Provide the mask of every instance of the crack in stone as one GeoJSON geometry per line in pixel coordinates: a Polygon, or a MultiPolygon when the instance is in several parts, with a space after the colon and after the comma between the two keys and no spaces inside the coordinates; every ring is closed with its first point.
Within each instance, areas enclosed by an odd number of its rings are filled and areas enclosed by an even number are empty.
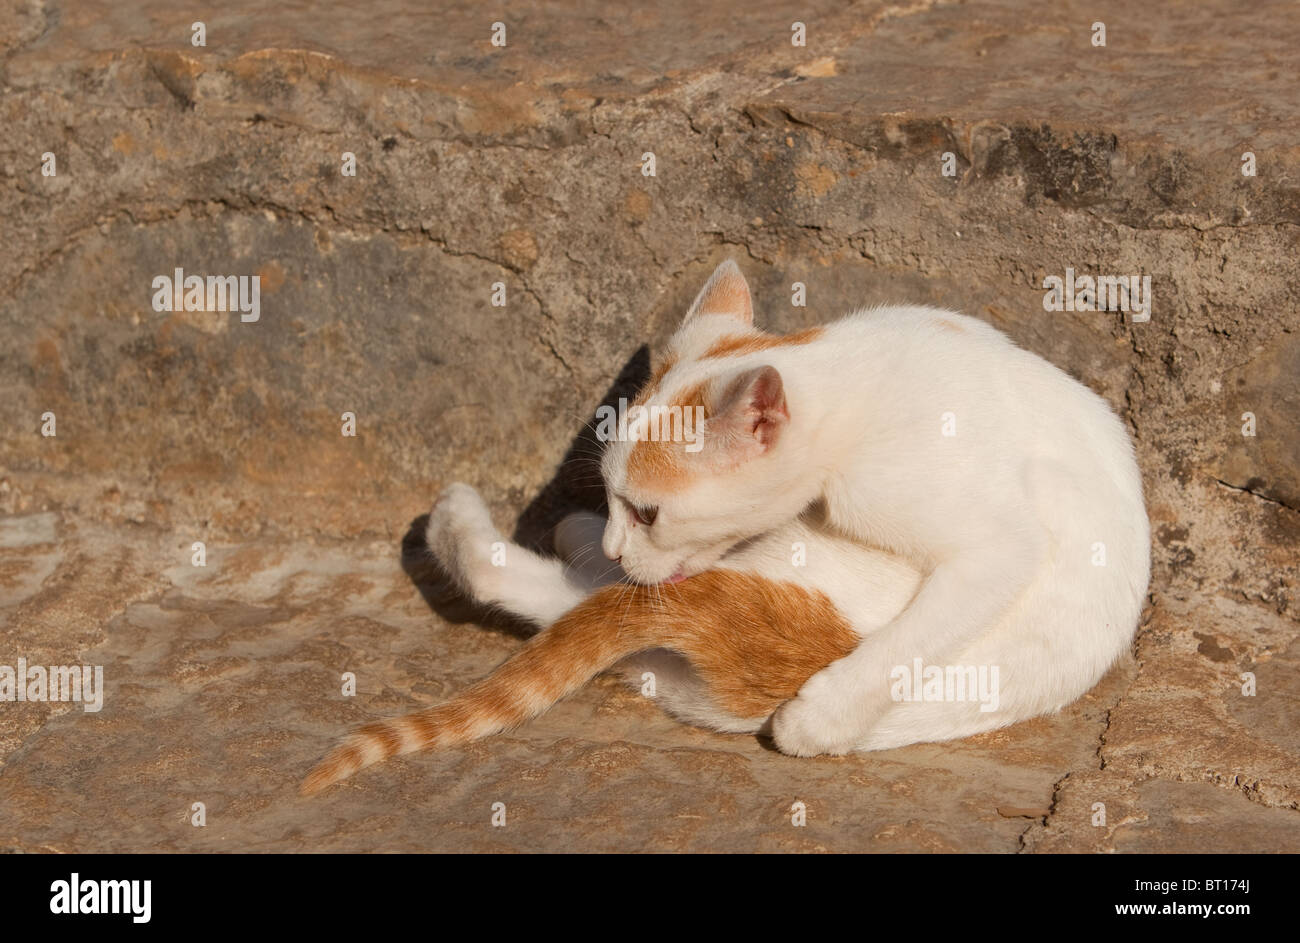
{"type": "MultiPolygon", "coordinates": [[[[468,257],[490,264],[506,272],[512,273],[517,279],[525,294],[533,299],[543,317],[554,327],[557,323],[555,317],[549,310],[540,293],[530,285],[525,275],[500,260],[469,250],[458,250],[451,248],[445,239],[426,232],[427,240],[449,255],[456,257],[468,257]]],[[[538,338],[567,372],[571,380],[575,380],[577,375],[574,369],[556,348],[550,339],[539,334],[538,338]]]]}
{"type": "MultiPolygon", "coordinates": [[[[1123,701],[1141,674],[1142,663],[1137,657],[1137,643],[1143,631],[1151,622],[1157,607],[1157,603],[1153,594],[1149,594],[1148,599],[1150,604],[1135,634],[1132,649],[1136,664],[1133,674],[1128,683],[1115,697],[1111,705],[1106,710],[1097,739],[1097,745],[1093,755],[1097,761],[1097,771],[1104,771],[1108,766],[1103,752],[1114,712],[1122,705],[1123,701]]],[[[1026,851],[1026,838],[1036,828],[1046,829],[1056,812],[1061,790],[1065,784],[1074,774],[1076,770],[1070,770],[1053,784],[1047,815],[1040,820],[1029,825],[1018,837],[1019,852],[1026,851]]]]}
{"type": "MultiPolygon", "coordinates": [[[[310,210],[293,208],[272,200],[250,197],[237,201],[227,197],[190,199],[162,212],[148,215],[138,214],[130,207],[123,207],[70,235],[63,244],[18,273],[6,288],[6,294],[12,297],[20,283],[27,277],[44,269],[87,235],[124,218],[136,225],[153,225],[174,221],[184,209],[217,205],[237,213],[251,213],[268,209],[283,218],[299,218],[315,226],[324,225],[310,210]]],[[[526,276],[498,259],[470,250],[453,249],[445,240],[424,230],[421,236],[385,225],[357,226],[344,221],[329,204],[322,203],[319,208],[324,211],[334,231],[369,239],[382,234],[404,245],[431,244],[449,256],[472,258],[513,274],[526,295],[532,298],[544,318],[554,327],[558,323],[541,295],[528,281],[526,276]]],[[[572,381],[576,381],[577,373],[548,337],[539,335],[538,339],[564,369],[572,381]]]]}
{"type": "Polygon", "coordinates": [[[1300,513],[1300,509],[1280,500],[1268,497],[1253,490],[1247,487],[1233,485],[1221,479],[1215,478],[1217,484],[1226,489],[1234,492],[1247,494],[1259,500],[1276,506],[1293,513],[1300,513]]]}

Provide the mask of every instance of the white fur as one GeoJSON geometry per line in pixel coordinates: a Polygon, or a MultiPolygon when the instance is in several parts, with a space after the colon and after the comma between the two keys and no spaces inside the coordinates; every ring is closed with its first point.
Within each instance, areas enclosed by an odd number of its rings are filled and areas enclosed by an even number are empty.
{"type": "MultiPolygon", "coordinates": [[[[783,383],[784,403],[765,444],[705,432],[695,485],[674,491],[630,494],[625,468],[632,443],[612,442],[602,463],[611,507],[601,546],[637,581],[653,583],[719,566],[746,571],[824,591],[864,639],[855,651],[817,674],[770,719],[778,748],[798,756],[876,749],[966,736],[1060,709],[1093,686],[1132,641],[1149,578],[1149,530],[1133,448],[1120,422],[1100,398],[1043,359],[1017,347],[997,330],[971,317],[924,307],[892,307],[860,312],[833,324],[815,341],[739,356],[696,360],[717,338],[748,329],[748,311],[701,311],[701,299],[722,280],[744,278],[727,262],[715,274],[670,345],[679,362],[663,377],[655,402],[671,403],[674,392],[708,378],[739,381],[762,367],[775,367],[783,383]],[[919,658],[927,666],[996,666],[1000,680],[998,710],[984,712],[976,702],[899,702],[891,698],[891,672],[919,658]],[[658,508],[653,527],[637,523],[632,508],[658,508]],[[792,564],[793,543],[807,547],[807,566],[792,564]],[[943,435],[946,413],[955,419],[956,436],[943,435]],[[1105,565],[1094,565],[1096,544],[1104,545],[1105,565]]],[[[546,624],[597,581],[528,554],[520,568],[492,575],[477,565],[464,582],[475,594],[546,624]]],[[[658,689],[667,708],[688,719],[724,730],[759,729],[763,719],[730,717],[711,705],[697,677],[678,660],[658,689]]],[[[709,420],[716,428],[736,429],[735,415],[709,420]]]]}
{"type": "Polygon", "coordinates": [[[427,545],[459,586],[480,602],[495,606],[542,624],[549,624],[579,603],[594,586],[577,578],[579,574],[567,574],[560,560],[542,557],[506,539],[494,525],[487,507],[475,489],[468,485],[457,483],[446,488],[431,510],[426,530],[427,545]],[[495,550],[501,550],[501,566],[493,562],[495,550]]]}

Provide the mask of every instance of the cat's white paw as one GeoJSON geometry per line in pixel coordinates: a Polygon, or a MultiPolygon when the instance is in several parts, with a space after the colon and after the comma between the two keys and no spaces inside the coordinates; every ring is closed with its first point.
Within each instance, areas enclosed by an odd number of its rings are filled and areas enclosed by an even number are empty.
{"type": "Polygon", "coordinates": [[[493,565],[493,554],[504,551],[505,540],[492,521],[489,509],[477,491],[467,484],[453,483],[443,490],[430,512],[426,533],[427,546],[455,579],[478,598],[488,595],[489,584],[498,576],[499,567],[493,565]]]}
{"type": "Polygon", "coordinates": [[[772,717],[772,737],[780,752],[795,756],[842,755],[851,752],[859,741],[861,729],[849,709],[850,698],[824,669],[806,682],[797,696],[781,705],[772,717]]]}

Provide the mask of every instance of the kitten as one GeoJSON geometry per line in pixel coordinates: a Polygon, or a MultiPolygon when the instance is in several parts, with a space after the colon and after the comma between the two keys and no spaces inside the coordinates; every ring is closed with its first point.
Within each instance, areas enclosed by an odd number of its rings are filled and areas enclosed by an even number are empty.
{"type": "MultiPolygon", "coordinates": [[[[1132,640],[1149,578],[1149,528],[1131,442],[1104,400],[981,321],[927,307],[884,307],[784,337],[756,331],[749,287],[734,263],[725,262],[699,293],[639,405],[704,410],[701,444],[650,438],[612,441],[601,460],[610,512],[599,545],[633,582],[604,587],[588,561],[595,538],[569,547],[571,566],[510,546],[505,567],[491,566],[489,546],[502,539],[473,489],[452,485],[430,514],[429,545],[473,596],[548,626],[492,676],[445,705],[364,728],[323,760],[302,786],[311,793],[391,754],[475,740],[533,717],[617,660],[653,648],[624,667],[655,670],[658,698],[678,717],[722,730],[769,732],[780,750],[797,756],[870,750],[966,736],[1060,709],[1093,686],[1132,640]],[[912,666],[993,669],[999,681],[996,711],[972,698],[911,698],[899,672],[912,666]]],[[[570,532],[592,527],[590,518],[565,522],[570,532]]]]}

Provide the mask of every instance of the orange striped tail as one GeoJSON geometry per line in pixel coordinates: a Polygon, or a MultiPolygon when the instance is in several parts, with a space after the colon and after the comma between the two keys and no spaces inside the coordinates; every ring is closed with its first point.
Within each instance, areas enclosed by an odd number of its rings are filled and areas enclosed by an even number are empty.
{"type": "Polygon", "coordinates": [[[338,745],[310,772],[299,789],[305,795],[314,794],[364,768],[396,755],[463,744],[512,728],[540,714],[624,656],[651,647],[636,628],[649,627],[651,620],[638,620],[620,630],[615,602],[620,595],[643,596],[647,587],[606,586],[530,640],[525,646],[492,674],[447,703],[403,717],[367,724],[338,745]]]}
{"type": "Polygon", "coordinates": [[[714,702],[737,717],[763,718],[796,693],[809,676],[854,649],[859,638],[824,594],[742,573],[715,569],[669,587],[619,584],[602,588],[528,642],[495,672],[447,703],[400,718],[366,725],[330,752],[301,784],[302,794],[313,794],[366,767],[398,754],[460,745],[512,728],[540,714],[625,656],[663,646],[686,656],[705,683],[714,702]]]}

